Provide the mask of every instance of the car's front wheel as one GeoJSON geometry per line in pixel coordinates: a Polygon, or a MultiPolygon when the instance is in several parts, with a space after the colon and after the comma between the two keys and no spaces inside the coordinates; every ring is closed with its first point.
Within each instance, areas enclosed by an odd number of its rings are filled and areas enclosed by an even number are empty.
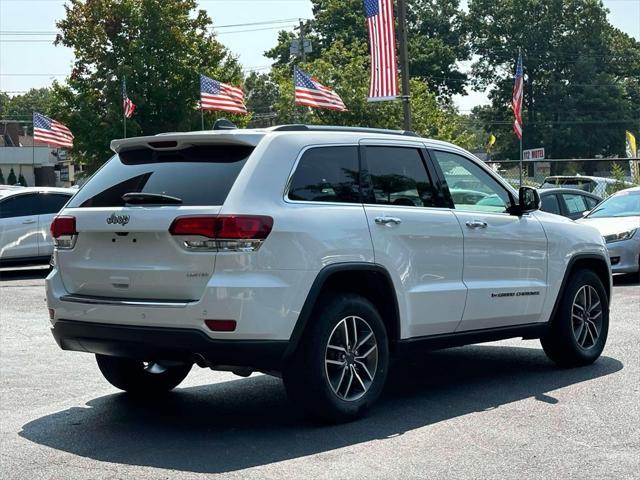
{"type": "Polygon", "coordinates": [[[607,294],[601,281],[595,273],[589,270],[578,270],[571,275],[559,304],[555,316],[552,320],[549,330],[541,339],[541,343],[545,352],[550,359],[562,366],[569,367],[586,365],[595,361],[603,351],[607,339],[609,322],[609,307],[607,294]]]}
{"type": "Polygon", "coordinates": [[[389,363],[389,348],[385,326],[376,308],[364,297],[352,294],[335,294],[323,299],[322,304],[309,320],[310,324],[300,345],[284,371],[283,376],[288,395],[295,404],[303,410],[325,421],[336,422],[352,420],[363,415],[379,397],[384,387],[389,363]]]}
{"type": "Polygon", "coordinates": [[[191,369],[191,364],[168,366],[153,362],[102,355],[97,354],[96,358],[99,369],[107,381],[117,388],[138,395],[155,394],[171,390],[180,384],[186,377],[191,369]]]}

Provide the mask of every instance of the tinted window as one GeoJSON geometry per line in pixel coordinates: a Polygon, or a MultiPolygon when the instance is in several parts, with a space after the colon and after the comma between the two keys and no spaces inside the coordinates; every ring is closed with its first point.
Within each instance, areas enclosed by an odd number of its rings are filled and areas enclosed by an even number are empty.
{"type": "Polygon", "coordinates": [[[561,211],[557,196],[555,195],[544,195],[541,199],[541,210],[552,213],[560,215],[561,211]]]}
{"type": "Polygon", "coordinates": [[[224,145],[192,147],[178,151],[155,151],[147,149],[139,149],[121,153],[115,156],[88,181],[70,202],[69,207],[105,207],[124,206],[122,196],[127,193],[158,193],[180,198],[183,205],[222,205],[238,175],[254,147],[224,145]]]}
{"type": "Polygon", "coordinates": [[[588,208],[585,202],[585,197],[581,195],[577,194],[563,194],[563,198],[569,214],[581,213],[589,209],[588,208]]]}
{"type": "Polygon", "coordinates": [[[0,203],[0,218],[8,218],[26,216],[37,215],[39,205],[38,202],[38,194],[27,194],[21,195],[13,196],[5,200],[0,203]]]}
{"type": "Polygon", "coordinates": [[[58,213],[71,197],[71,195],[54,194],[44,193],[39,195],[40,205],[38,211],[39,214],[53,214],[58,213]]]}
{"type": "Polygon", "coordinates": [[[485,171],[472,161],[459,155],[447,152],[437,151],[433,152],[446,180],[456,210],[491,212],[504,212],[510,204],[509,196],[507,190],[503,187],[485,171]]]}
{"type": "Polygon", "coordinates": [[[289,199],[294,200],[323,202],[360,203],[358,173],[359,167],[357,146],[343,147],[325,147],[313,148],[306,151],[298,163],[296,170],[292,178],[288,195],[289,199]]]}
{"type": "Polygon", "coordinates": [[[419,150],[413,148],[393,147],[366,147],[366,160],[372,186],[374,191],[375,203],[389,205],[418,206],[435,207],[437,200],[436,192],[428,176],[419,150]]]}

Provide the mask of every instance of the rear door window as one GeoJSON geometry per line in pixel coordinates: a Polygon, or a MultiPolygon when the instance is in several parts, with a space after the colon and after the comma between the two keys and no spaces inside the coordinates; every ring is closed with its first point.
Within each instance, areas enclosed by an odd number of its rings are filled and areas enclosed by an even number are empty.
{"type": "Polygon", "coordinates": [[[346,203],[360,203],[359,182],[359,169],[358,146],[312,147],[303,154],[292,177],[288,194],[289,200],[302,201],[346,203]]]}
{"type": "Polygon", "coordinates": [[[366,162],[374,194],[375,204],[424,207],[438,207],[436,191],[429,177],[419,150],[415,148],[378,146],[366,146],[366,162]]]}
{"type": "Polygon", "coordinates": [[[82,188],[73,198],[69,204],[70,208],[105,207],[125,206],[122,196],[127,193],[148,193],[161,194],[179,198],[184,206],[222,205],[242,168],[253,150],[251,146],[225,145],[208,145],[206,146],[195,146],[176,151],[156,151],[145,148],[123,152],[109,160],[82,188]]]}
{"type": "Polygon", "coordinates": [[[566,193],[561,195],[563,195],[563,199],[567,208],[568,214],[580,214],[585,211],[589,209],[585,202],[585,196],[578,194],[568,194],[566,193]]]}

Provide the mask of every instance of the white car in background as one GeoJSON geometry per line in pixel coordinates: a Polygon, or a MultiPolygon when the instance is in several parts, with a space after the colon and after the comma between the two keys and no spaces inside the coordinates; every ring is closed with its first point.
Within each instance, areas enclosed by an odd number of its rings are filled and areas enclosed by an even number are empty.
{"type": "Polygon", "coordinates": [[[618,192],[606,199],[585,216],[580,222],[597,228],[605,240],[609,254],[613,273],[635,273],[640,272],[640,216],[640,187],[635,187],[618,192]]]}
{"type": "Polygon", "coordinates": [[[49,230],[53,218],[77,191],[72,189],[47,187],[21,187],[0,190],[0,266],[22,263],[48,263],[53,251],[53,242],[49,230]]]}

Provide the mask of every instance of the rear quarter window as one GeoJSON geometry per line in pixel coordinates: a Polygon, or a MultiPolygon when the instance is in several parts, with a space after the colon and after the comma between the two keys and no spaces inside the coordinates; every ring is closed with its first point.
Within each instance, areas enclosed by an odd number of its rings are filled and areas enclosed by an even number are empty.
{"type": "Polygon", "coordinates": [[[73,208],[106,207],[124,206],[123,195],[127,193],[151,193],[167,195],[180,198],[184,206],[222,205],[235,181],[253,150],[251,146],[225,145],[212,145],[210,146],[196,146],[177,151],[156,151],[146,148],[137,149],[123,152],[111,158],[83,187],[73,198],[68,207],[73,208]]]}
{"type": "Polygon", "coordinates": [[[358,148],[354,146],[337,146],[335,147],[317,147],[308,149],[302,156],[291,179],[288,195],[289,200],[302,201],[348,203],[360,203],[359,180],[359,167],[358,148]]]}

